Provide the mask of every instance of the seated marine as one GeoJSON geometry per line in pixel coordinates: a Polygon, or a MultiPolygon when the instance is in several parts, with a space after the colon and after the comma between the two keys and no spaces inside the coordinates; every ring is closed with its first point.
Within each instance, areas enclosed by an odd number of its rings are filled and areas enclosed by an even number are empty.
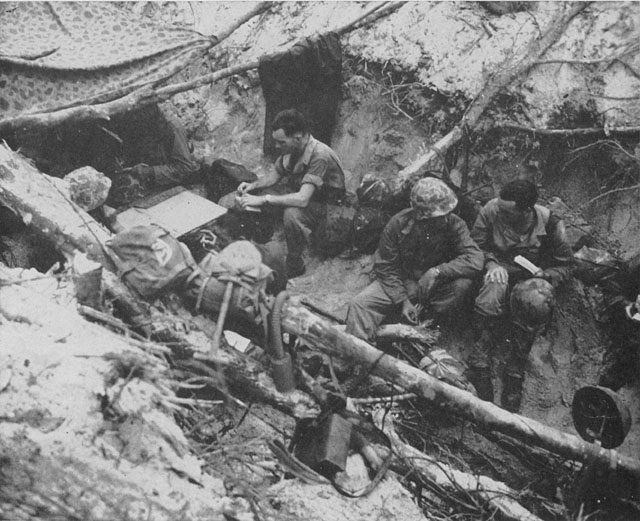
{"type": "Polygon", "coordinates": [[[310,133],[308,122],[302,114],[293,108],[277,113],[272,124],[272,136],[281,154],[276,161],[274,169],[255,181],[241,183],[235,192],[221,197],[219,204],[228,208],[243,211],[259,208],[266,213],[282,213],[287,251],[287,271],[289,279],[301,275],[306,271],[302,256],[305,248],[310,244],[311,236],[326,219],[327,205],[341,205],[346,195],[345,184],[345,174],[339,158],[330,147],[314,138],[310,133]]]}
{"type": "Polygon", "coordinates": [[[374,259],[375,280],[354,298],[349,304],[347,318],[347,332],[364,339],[373,340],[379,325],[394,312],[399,312],[407,321],[414,323],[418,322],[421,307],[439,319],[463,309],[472,289],[474,277],[480,274],[484,260],[482,252],[473,240],[464,221],[452,212],[459,202],[453,191],[442,181],[436,178],[423,178],[414,185],[411,192],[411,207],[401,211],[392,217],[383,232],[374,259]]]}
{"type": "Polygon", "coordinates": [[[493,386],[491,378],[491,356],[503,318],[508,317],[517,330],[528,333],[512,346],[511,358],[508,362],[502,397],[503,406],[510,410],[519,410],[525,362],[536,332],[546,325],[550,318],[555,299],[554,288],[569,278],[574,261],[573,253],[567,237],[563,221],[544,206],[537,204],[538,192],[534,183],[528,180],[518,179],[505,184],[497,197],[489,201],[481,210],[471,231],[471,236],[484,253],[484,277],[474,304],[474,325],[476,341],[469,363],[470,372],[469,377],[482,399],[493,401],[493,386]],[[532,273],[515,260],[517,256],[523,257],[536,272],[532,273]]]}

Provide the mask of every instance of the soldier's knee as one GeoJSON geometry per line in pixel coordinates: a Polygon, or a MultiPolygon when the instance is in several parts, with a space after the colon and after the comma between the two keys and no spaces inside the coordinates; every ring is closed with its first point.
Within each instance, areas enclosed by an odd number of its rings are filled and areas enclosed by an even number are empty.
{"type": "Polygon", "coordinates": [[[452,281],[452,287],[455,294],[460,296],[465,297],[470,294],[473,286],[473,280],[466,278],[459,278],[452,281]]]}
{"type": "Polygon", "coordinates": [[[286,207],[283,213],[283,221],[285,225],[300,226],[301,222],[300,220],[302,213],[301,209],[294,207],[286,207]]]}

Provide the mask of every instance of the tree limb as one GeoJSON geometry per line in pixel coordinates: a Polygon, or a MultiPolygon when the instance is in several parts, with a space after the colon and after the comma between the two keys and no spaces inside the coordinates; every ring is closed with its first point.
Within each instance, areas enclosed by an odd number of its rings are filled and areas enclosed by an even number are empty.
{"type": "Polygon", "coordinates": [[[403,442],[396,432],[391,415],[385,414],[384,409],[379,409],[374,415],[374,422],[389,438],[392,444],[394,456],[391,465],[392,469],[403,475],[412,472],[417,472],[428,481],[432,482],[446,490],[455,493],[463,491],[471,495],[480,497],[489,506],[501,512],[506,519],[517,521],[542,521],[516,501],[517,492],[501,482],[496,481],[486,476],[474,476],[455,469],[403,442]]]}
{"type": "MultiPolygon", "coordinates": [[[[94,105],[83,105],[46,113],[25,114],[0,120],[0,132],[19,130],[24,130],[30,127],[50,127],[58,125],[64,122],[77,122],[91,120],[109,120],[113,115],[130,111],[135,108],[157,103],[164,101],[177,94],[219,81],[219,80],[257,68],[259,64],[259,59],[250,62],[229,67],[180,83],[173,84],[155,89],[147,85],[113,101],[94,105]]],[[[336,30],[340,34],[362,27],[400,8],[405,2],[392,2],[382,8],[378,4],[353,21],[336,30]]],[[[258,6],[252,13],[251,17],[265,10],[265,6],[258,6]]],[[[221,33],[221,38],[226,37],[232,32],[231,28],[221,33]]],[[[248,13],[242,20],[246,21],[250,18],[248,13]]],[[[237,30],[238,25],[233,27],[237,30]]]]}
{"type": "MultiPolygon", "coordinates": [[[[507,61],[501,69],[487,79],[485,86],[478,94],[467,110],[460,123],[438,142],[432,147],[438,149],[443,153],[463,138],[465,128],[472,130],[477,126],[481,116],[492,100],[499,91],[510,84],[516,78],[530,69],[562,35],[564,31],[574,18],[588,6],[589,2],[573,2],[567,11],[554,19],[541,38],[534,38],[527,47],[526,55],[519,57],[513,57],[511,61],[507,61]]],[[[393,181],[392,192],[397,193],[402,191],[406,184],[412,182],[420,176],[426,166],[437,157],[436,151],[430,150],[399,172],[393,181]]]]}
{"type": "Polygon", "coordinates": [[[282,312],[282,326],[285,331],[295,335],[307,344],[326,353],[346,358],[367,368],[371,373],[389,380],[406,391],[416,393],[441,408],[471,420],[489,429],[503,433],[535,446],[540,447],[566,458],[583,462],[595,460],[607,468],[614,460],[618,467],[640,477],[640,460],[623,455],[615,451],[603,448],[567,433],[556,430],[535,420],[511,413],[492,403],[481,400],[464,390],[454,387],[432,377],[424,372],[380,351],[362,340],[348,334],[339,328],[289,300],[284,305],[282,312]]]}
{"type": "Polygon", "coordinates": [[[640,133],[640,126],[632,127],[618,127],[596,128],[557,129],[546,129],[526,126],[515,123],[501,123],[496,125],[492,128],[515,130],[534,134],[554,136],[592,135],[605,134],[633,134],[640,133]]]}
{"type": "Polygon", "coordinates": [[[254,17],[270,9],[273,3],[269,1],[265,1],[257,4],[254,8],[250,10],[228,27],[220,31],[218,34],[214,35],[216,39],[216,45],[227,38],[240,27],[254,17]]]}

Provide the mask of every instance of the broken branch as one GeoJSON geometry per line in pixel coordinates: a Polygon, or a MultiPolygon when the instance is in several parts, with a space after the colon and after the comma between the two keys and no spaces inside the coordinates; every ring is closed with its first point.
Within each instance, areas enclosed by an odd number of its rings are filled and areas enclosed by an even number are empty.
{"type": "MultiPolygon", "coordinates": [[[[115,100],[105,103],[93,105],[84,105],[46,113],[25,114],[0,120],[0,132],[24,129],[31,127],[49,127],[57,125],[63,122],[77,122],[96,119],[109,120],[111,116],[129,111],[136,107],[142,107],[164,101],[177,94],[216,82],[227,77],[243,73],[258,67],[259,61],[255,60],[247,63],[225,68],[206,75],[200,76],[186,82],[178,83],[155,89],[145,86],[115,100]]],[[[400,8],[405,2],[394,2],[384,7],[377,6],[369,10],[355,21],[340,28],[335,32],[341,34],[368,24],[400,8]]],[[[259,5],[253,12],[253,16],[264,10],[265,6],[261,10],[259,5]]],[[[227,37],[228,30],[220,33],[220,40],[227,37]]]]}
{"type": "Polygon", "coordinates": [[[544,129],[526,126],[513,123],[496,124],[494,128],[514,130],[535,134],[553,136],[595,135],[604,134],[635,134],[640,133],[640,127],[618,127],[596,128],[557,129],[544,129]]]}
{"type": "Polygon", "coordinates": [[[517,492],[501,482],[496,481],[486,476],[474,476],[455,469],[433,458],[402,441],[395,429],[391,415],[385,414],[385,410],[378,410],[374,415],[374,422],[389,438],[393,447],[394,457],[391,464],[392,469],[404,475],[412,471],[417,472],[429,481],[446,490],[456,493],[463,491],[473,496],[478,496],[491,507],[499,511],[508,519],[515,521],[542,521],[521,505],[513,498],[518,496],[517,492]]]}
{"type": "Polygon", "coordinates": [[[380,327],[376,333],[376,340],[383,341],[401,340],[418,342],[426,346],[434,347],[439,336],[439,332],[420,326],[412,326],[404,324],[388,324],[380,327]]]}
{"type": "Polygon", "coordinates": [[[487,79],[485,86],[478,94],[470,105],[460,123],[438,142],[425,154],[421,156],[398,173],[391,188],[394,193],[401,192],[406,184],[410,183],[420,176],[427,165],[439,155],[432,149],[438,149],[442,154],[465,136],[464,128],[473,129],[477,126],[481,116],[492,100],[499,91],[510,84],[515,78],[529,70],[542,55],[558,40],[572,20],[586,8],[589,3],[581,2],[570,3],[568,11],[555,18],[541,38],[533,38],[526,49],[526,54],[519,57],[515,56],[491,77],[487,79]]]}

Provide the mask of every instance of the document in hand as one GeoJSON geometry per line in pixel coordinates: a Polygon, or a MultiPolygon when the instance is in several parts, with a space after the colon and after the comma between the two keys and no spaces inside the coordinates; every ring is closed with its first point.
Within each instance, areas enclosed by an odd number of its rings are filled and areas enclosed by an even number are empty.
{"type": "Polygon", "coordinates": [[[535,275],[543,270],[533,263],[521,255],[517,255],[514,259],[515,263],[527,270],[533,275],[535,275]]]}

